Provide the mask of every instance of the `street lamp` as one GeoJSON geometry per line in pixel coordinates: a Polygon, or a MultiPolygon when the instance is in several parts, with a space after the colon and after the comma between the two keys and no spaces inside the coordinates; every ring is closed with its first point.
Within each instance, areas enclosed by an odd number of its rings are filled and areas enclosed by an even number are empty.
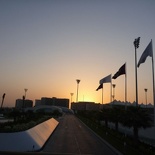
{"type": "Polygon", "coordinates": [[[71,97],[71,104],[72,102],[72,98],[74,94],[75,93],[70,93],[71,97]]]}
{"type": "Polygon", "coordinates": [[[23,108],[25,108],[25,96],[23,95],[22,99],[23,97],[23,108]]]}
{"type": "Polygon", "coordinates": [[[25,93],[25,100],[26,98],[26,92],[29,90],[26,88],[24,89],[25,93]]]}
{"type": "Polygon", "coordinates": [[[139,48],[140,37],[139,37],[135,39],[133,43],[134,43],[135,51],[135,75],[136,89],[136,106],[138,106],[138,88],[137,75],[137,54],[136,49],[139,48]]]}
{"type": "Polygon", "coordinates": [[[146,108],[147,106],[147,90],[149,89],[145,88],[144,91],[145,91],[145,95],[146,103],[146,108]]]}
{"type": "Polygon", "coordinates": [[[78,79],[76,79],[77,85],[77,95],[76,102],[78,102],[78,91],[80,80],[78,79]]]}
{"type": "Polygon", "coordinates": [[[74,94],[75,93],[70,93],[71,97],[70,107],[69,108],[71,107],[72,99],[72,98],[74,94]]]}
{"type": "Polygon", "coordinates": [[[112,98],[113,96],[113,102],[115,98],[115,90],[116,84],[112,84],[113,90],[113,94],[112,98]]]}

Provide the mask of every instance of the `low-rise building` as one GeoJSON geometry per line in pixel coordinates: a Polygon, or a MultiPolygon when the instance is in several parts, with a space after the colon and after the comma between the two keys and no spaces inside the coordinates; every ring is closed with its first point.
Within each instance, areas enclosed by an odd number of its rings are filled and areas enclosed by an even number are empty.
{"type": "MultiPolygon", "coordinates": [[[[69,99],[63,98],[55,98],[57,97],[50,98],[46,97],[42,97],[40,103],[40,105],[44,105],[57,106],[65,107],[69,108],[69,99]]],[[[37,106],[36,102],[37,103],[36,101],[35,106],[37,106]]],[[[39,106],[39,101],[38,104],[39,106]]]]}
{"type": "Polygon", "coordinates": [[[26,99],[26,100],[21,99],[17,99],[15,104],[15,108],[24,108],[33,107],[33,101],[31,100],[26,99]]]}
{"type": "Polygon", "coordinates": [[[80,110],[100,110],[101,107],[100,104],[98,104],[94,102],[75,102],[71,103],[71,109],[75,111],[80,110]]]}
{"type": "Polygon", "coordinates": [[[53,105],[53,101],[52,98],[44,97],[42,97],[41,100],[41,105],[53,105]]]}
{"type": "Polygon", "coordinates": [[[53,104],[56,106],[66,107],[69,108],[69,99],[61,98],[52,98],[53,100],[53,104]]]}
{"type": "Polygon", "coordinates": [[[35,101],[35,106],[37,106],[41,105],[41,100],[37,99],[35,101]]]}

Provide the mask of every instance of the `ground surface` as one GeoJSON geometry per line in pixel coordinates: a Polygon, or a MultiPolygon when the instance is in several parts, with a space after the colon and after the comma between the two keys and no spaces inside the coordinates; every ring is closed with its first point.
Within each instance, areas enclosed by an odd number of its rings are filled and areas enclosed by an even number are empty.
{"type": "Polygon", "coordinates": [[[95,134],[77,118],[73,115],[69,115],[66,114],[59,120],[59,124],[57,128],[47,142],[43,148],[41,152],[47,153],[49,152],[53,154],[68,154],[93,155],[115,155],[119,152],[116,153],[115,150],[110,147],[95,134]]]}

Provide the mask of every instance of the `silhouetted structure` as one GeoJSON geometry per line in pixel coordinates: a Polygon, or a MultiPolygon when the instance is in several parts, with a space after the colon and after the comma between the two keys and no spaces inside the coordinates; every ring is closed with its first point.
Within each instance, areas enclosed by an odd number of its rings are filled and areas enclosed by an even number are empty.
{"type": "Polygon", "coordinates": [[[145,95],[146,103],[146,108],[147,106],[147,90],[149,89],[145,88],[144,91],[145,91],[145,95]]]}
{"type": "Polygon", "coordinates": [[[135,51],[135,76],[136,90],[136,106],[138,106],[138,87],[137,74],[137,53],[136,49],[139,48],[140,37],[139,37],[135,39],[133,43],[134,43],[135,51]]]}
{"type": "Polygon", "coordinates": [[[26,92],[29,90],[26,88],[24,89],[25,95],[25,100],[26,98],[26,92]]]}
{"type": "Polygon", "coordinates": [[[54,105],[52,106],[58,106],[65,107],[69,108],[69,99],[61,98],[55,98],[57,97],[50,98],[46,97],[42,97],[41,100],[41,104],[39,105],[52,105],[50,106],[54,105]]]}
{"type": "Polygon", "coordinates": [[[115,98],[115,90],[116,84],[112,84],[113,90],[113,102],[115,98]]]}
{"type": "Polygon", "coordinates": [[[5,94],[5,92],[2,97],[2,98],[1,109],[2,107],[4,102],[5,94]]]}
{"type": "Polygon", "coordinates": [[[100,110],[102,106],[101,104],[98,104],[94,102],[75,102],[71,103],[71,109],[75,111],[80,110],[100,110]]]}
{"type": "Polygon", "coordinates": [[[23,99],[17,99],[15,104],[15,108],[24,108],[33,107],[33,101],[32,100],[28,100],[27,98],[27,100],[23,99]]]}
{"type": "Polygon", "coordinates": [[[40,99],[36,99],[35,102],[35,106],[37,106],[41,105],[41,100],[40,99]]]}
{"type": "Polygon", "coordinates": [[[78,93],[80,80],[78,79],[76,79],[77,85],[77,95],[76,102],[78,102],[78,93]]]}

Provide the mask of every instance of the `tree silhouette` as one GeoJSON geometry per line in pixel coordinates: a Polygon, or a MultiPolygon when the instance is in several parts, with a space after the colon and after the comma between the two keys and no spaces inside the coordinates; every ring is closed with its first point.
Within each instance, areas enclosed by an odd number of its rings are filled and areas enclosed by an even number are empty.
{"type": "Polygon", "coordinates": [[[118,125],[122,118],[122,112],[123,110],[119,107],[112,107],[114,108],[110,109],[110,121],[114,123],[115,125],[115,130],[118,131],[118,125]]]}
{"type": "Polygon", "coordinates": [[[136,145],[138,142],[138,133],[140,128],[144,128],[144,129],[152,126],[153,125],[152,120],[147,110],[144,109],[139,107],[135,107],[131,106],[132,107],[128,107],[128,109],[122,113],[122,116],[121,123],[125,126],[130,128],[133,127],[133,132],[136,145]]]}
{"type": "Polygon", "coordinates": [[[109,108],[104,108],[100,114],[101,116],[100,115],[101,120],[105,121],[105,127],[108,127],[108,123],[110,120],[110,113],[111,109],[109,108]]]}

